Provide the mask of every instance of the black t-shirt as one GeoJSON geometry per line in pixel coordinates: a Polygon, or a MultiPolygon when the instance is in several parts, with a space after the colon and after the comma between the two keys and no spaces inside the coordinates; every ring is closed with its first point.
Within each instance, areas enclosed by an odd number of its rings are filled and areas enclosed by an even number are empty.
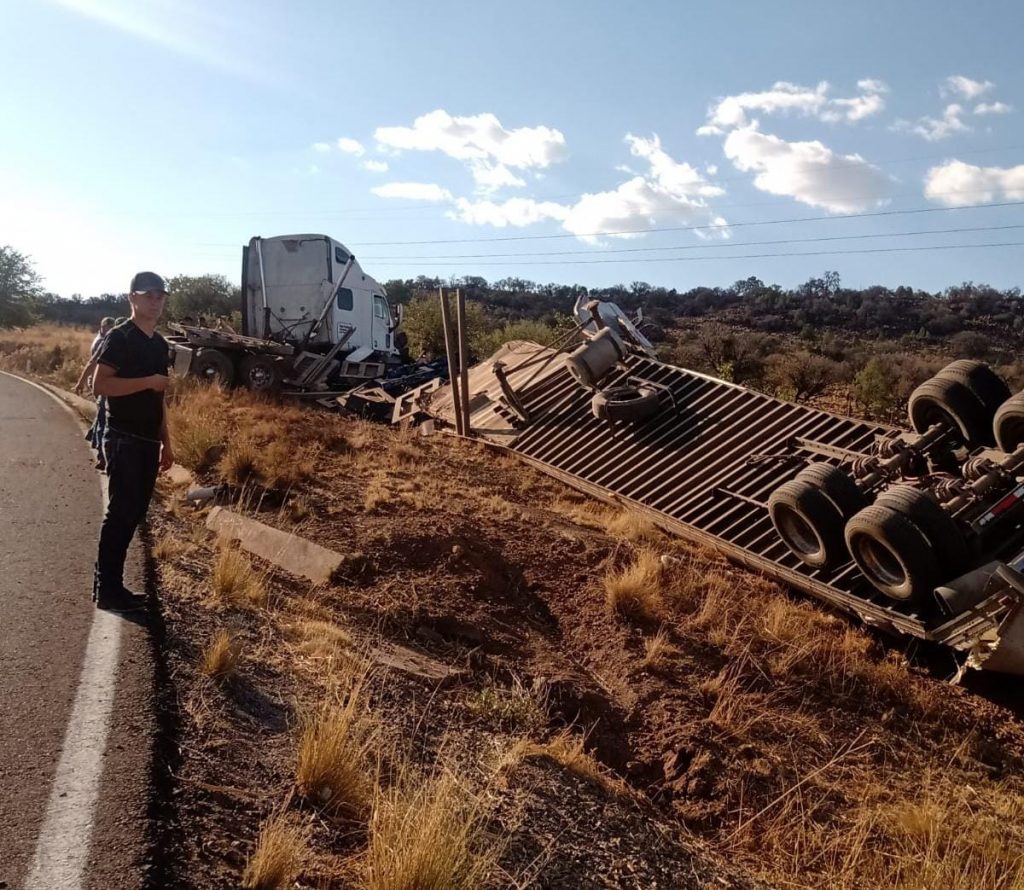
{"type": "MultiPolygon", "coordinates": [[[[158,333],[148,336],[129,320],[113,329],[103,343],[98,359],[99,363],[112,367],[119,378],[139,378],[158,374],[167,376],[169,367],[169,347],[167,341],[158,333]]],[[[108,426],[113,430],[159,442],[164,409],[163,393],[148,389],[126,396],[107,396],[108,426]]]]}

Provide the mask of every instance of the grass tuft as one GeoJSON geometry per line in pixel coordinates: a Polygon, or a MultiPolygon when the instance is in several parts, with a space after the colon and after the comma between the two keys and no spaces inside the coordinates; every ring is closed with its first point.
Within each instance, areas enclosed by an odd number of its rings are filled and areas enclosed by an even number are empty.
{"type": "Polygon", "coordinates": [[[271,818],[263,824],[254,852],[243,873],[242,886],[248,890],[282,890],[293,885],[300,872],[302,863],[308,852],[307,833],[281,814],[271,818]]]}
{"type": "Polygon", "coordinates": [[[662,626],[655,634],[644,641],[644,657],[641,664],[646,668],[653,669],[663,667],[666,661],[678,653],[678,649],[671,643],[667,629],[662,626]]]}
{"type": "Polygon", "coordinates": [[[217,598],[226,603],[237,606],[249,606],[259,608],[266,605],[267,597],[266,586],[261,576],[255,572],[248,557],[239,549],[230,547],[222,547],[215,562],[211,579],[213,590],[217,598]]]}
{"type": "Polygon", "coordinates": [[[367,890],[474,890],[485,885],[493,864],[493,854],[481,851],[484,839],[481,808],[479,802],[468,794],[451,774],[446,773],[437,778],[423,780],[406,772],[393,787],[378,791],[374,799],[370,827],[367,890]]]}
{"type": "Polygon", "coordinates": [[[332,702],[325,703],[318,712],[306,721],[299,744],[296,767],[296,785],[301,795],[313,804],[332,814],[359,819],[365,818],[370,809],[375,787],[372,752],[376,741],[376,735],[368,718],[360,713],[360,692],[358,684],[342,706],[332,702]]]}
{"type": "Polygon", "coordinates": [[[203,653],[200,662],[199,668],[202,673],[214,680],[220,681],[230,678],[235,672],[239,663],[241,654],[238,642],[227,629],[221,629],[212,640],[203,653]]]}
{"type": "Polygon", "coordinates": [[[615,570],[606,575],[603,581],[605,589],[607,606],[613,614],[625,619],[641,623],[650,623],[659,619],[664,613],[661,591],[661,577],[662,565],[658,554],[650,550],[642,550],[636,556],[632,563],[621,569],[615,570]]]}
{"type": "Polygon", "coordinates": [[[595,759],[585,748],[585,737],[564,729],[542,744],[527,738],[519,739],[504,755],[500,767],[506,769],[525,759],[541,759],[553,762],[585,780],[616,796],[633,796],[625,781],[615,776],[595,759]]]}

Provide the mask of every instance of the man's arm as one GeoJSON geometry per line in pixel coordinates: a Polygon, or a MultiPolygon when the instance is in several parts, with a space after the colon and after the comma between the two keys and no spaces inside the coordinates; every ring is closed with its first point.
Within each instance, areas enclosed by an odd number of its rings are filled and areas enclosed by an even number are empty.
{"type": "Polygon", "coordinates": [[[163,407],[163,415],[161,423],[160,434],[162,445],[160,457],[160,472],[168,471],[174,462],[174,458],[167,420],[166,407],[166,400],[163,407]]]}
{"type": "Polygon", "coordinates": [[[130,395],[151,389],[161,393],[166,390],[168,379],[165,375],[154,375],[138,378],[122,378],[116,376],[116,370],[109,365],[98,363],[92,385],[93,392],[97,395],[118,397],[130,395]]]}
{"type": "Polygon", "coordinates": [[[92,356],[83,369],[74,387],[74,391],[77,393],[81,393],[81,392],[86,380],[93,371],[96,366],[97,360],[96,356],[92,356]]]}

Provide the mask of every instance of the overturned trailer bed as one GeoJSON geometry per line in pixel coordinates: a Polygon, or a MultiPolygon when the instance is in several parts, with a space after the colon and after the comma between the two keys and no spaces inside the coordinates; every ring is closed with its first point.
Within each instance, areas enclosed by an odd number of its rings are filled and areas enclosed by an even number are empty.
{"type": "MultiPolygon", "coordinates": [[[[533,466],[595,497],[637,510],[671,534],[716,548],[732,560],[821,599],[884,631],[929,640],[966,654],[965,665],[1016,674],[1024,673],[1024,551],[999,555],[1003,564],[987,581],[984,598],[951,618],[891,600],[878,593],[850,561],[833,571],[813,570],[794,557],[773,527],[766,504],[771,493],[810,460],[840,463],[868,455],[877,438],[898,432],[895,428],[839,416],[781,400],[634,353],[626,356],[605,383],[609,387],[643,384],[658,391],[658,411],[642,424],[613,423],[592,414],[592,392],[579,385],[567,368],[567,355],[528,342],[512,342],[470,371],[468,387],[471,433],[505,447],[533,466]]],[[[454,426],[455,414],[450,385],[419,399],[429,416],[454,426]]],[[[419,394],[415,389],[396,406],[396,417],[409,414],[419,394]]]]}

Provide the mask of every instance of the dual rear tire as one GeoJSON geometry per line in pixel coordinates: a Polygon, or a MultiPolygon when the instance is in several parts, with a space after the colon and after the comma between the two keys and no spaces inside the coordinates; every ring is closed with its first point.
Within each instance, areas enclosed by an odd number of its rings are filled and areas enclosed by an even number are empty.
{"type": "Polygon", "coordinates": [[[282,379],[281,369],[279,361],[271,356],[256,354],[245,354],[238,363],[237,369],[231,357],[223,351],[213,348],[203,348],[198,350],[192,362],[191,373],[205,382],[229,388],[237,382],[256,392],[269,392],[278,389],[282,379]]]}
{"type": "Polygon", "coordinates": [[[848,561],[844,532],[847,520],[867,504],[867,499],[847,473],[838,467],[822,463],[813,463],[805,467],[796,477],[777,488],[769,498],[768,509],[774,527],[792,553],[806,565],[814,569],[831,570],[848,561]]]}
{"type": "Polygon", "coordinates": [[[1001,406],[1011,395],[1005,382],[983,362],[961,360],[950,363],[934,376],[917,387],[910,396],[908,411],[911,424],[917,433],[925,433],[933,424],[940,424],[954,430],[962,442],[969,448],[993,445],[998,437],[994,433],[994,420],[1001,406]]]}
{"type": "Polygon", "coordinates": [[[969,560],[968,548],[963,536],[953,520],[926,491],[900,484],[882,493],[873,504],[857,513],[846,525],[845,540],[850,555],[869,582],[884,595],[896,601],[917,605],[923,603],[942,582],[963,572],[969,560]]]}

